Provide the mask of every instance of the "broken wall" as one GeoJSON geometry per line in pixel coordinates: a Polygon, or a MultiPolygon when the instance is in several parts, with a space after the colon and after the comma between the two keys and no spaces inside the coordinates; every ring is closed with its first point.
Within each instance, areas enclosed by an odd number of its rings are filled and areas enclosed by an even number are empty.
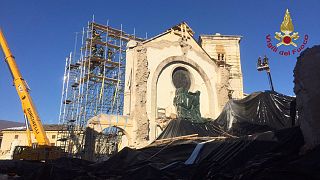
{"type": "Polygon", "coordinates": [[[148,62],[146,54],[148,50],[136,42],[132,41],[128,45],[128,49],[127,53],[129,57],[133,57],[132,59],[128,58],[126,68],[126,77],[125,100],[125,110],[124,114],[129,115],[133,123],[133,130],[132,135],[133,145],[137,147],[145,146],[149,138],[149,119],[147,115],[147,110],[146,106],[147,100],[147,82],[150,72],[148,68],[148,62]]]}
{"type": "Polygon", "coordinates": [[[300,123],[300,127],[302,131],[304,136],[305,144],[310,147],[320,144],[320,112],[319,110],[320,102],[320,47],[319,45],[312,48],[309,48],[302,52],[298,58],[294,71],[294,91],[296,95],[297,107],[299,118],[300,123]]]}

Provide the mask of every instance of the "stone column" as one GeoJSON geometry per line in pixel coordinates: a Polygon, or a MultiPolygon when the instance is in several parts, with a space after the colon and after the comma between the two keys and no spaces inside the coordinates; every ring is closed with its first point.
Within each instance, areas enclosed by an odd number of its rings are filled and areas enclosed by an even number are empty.
{"type": "Polygon", "coordinates": [[[137,59],[134,63],[133,74],[134,74],[132,91],[133,98],[132,96],[132,102],[131,117],[133,121],[134,133],[134,147],[142,147],[146,145],[149,139],[149,120],[147,114],[147,110],[146,106],[147,100],[147,82],[149,75],[148,62],[146,52],[147,51],[142,45],[138,45],[136,49],[136,55],[137,59]]]}

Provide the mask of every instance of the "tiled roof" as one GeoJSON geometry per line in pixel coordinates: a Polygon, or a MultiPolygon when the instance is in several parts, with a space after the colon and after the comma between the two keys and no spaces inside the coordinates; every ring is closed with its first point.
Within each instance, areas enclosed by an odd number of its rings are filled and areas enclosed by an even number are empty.
{"type": "MultiPolygon", "coordinates": [[[[47,131],[55,131],[62,130],[63,126],[64,125],[52,124],[47,124],[45,125],[44,126],[44,130],[47,131]]],[[[6,128],[1,131],[25,131],[26,129],[26,127],[24,126],[19,126],[21,127],[16,127],[6,128]]]]}
{"type": "Polygon", "coordinates": [[[0,130],[7,128],[14,127],[23,126],[24,124],[24,123],[12,121],[4,120],[0,120],[0,130]]]}

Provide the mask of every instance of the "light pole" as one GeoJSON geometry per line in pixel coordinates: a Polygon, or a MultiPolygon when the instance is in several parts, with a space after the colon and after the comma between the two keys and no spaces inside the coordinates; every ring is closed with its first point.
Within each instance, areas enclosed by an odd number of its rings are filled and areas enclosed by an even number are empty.
{"type": "Polygon", "coordinates": [[[260,56],[258,59],[257,66],[257,70],[260,71],[266,71],[268,76],[269,82],[270,87],[273,92],[274,90],[272,79],[270,69],[268,60],[269,60],[265,55],[263,59],[262,60],[260,56]]]}

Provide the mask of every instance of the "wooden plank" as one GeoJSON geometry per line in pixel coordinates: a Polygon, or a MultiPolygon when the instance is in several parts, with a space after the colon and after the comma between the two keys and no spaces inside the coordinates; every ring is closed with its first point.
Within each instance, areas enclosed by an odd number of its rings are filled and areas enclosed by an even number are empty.
{"type": "Polygon", "coordinates": [[[122,65],[121,63],[108,60],[98,57],[94,56],[92,57],[86,57],[85,60],[86,58],[85,63],[85,65],[88,66],[89,60],[90,58],[90,62],[100,62],[102,64],[104,62],[106,62],[107,65],[112,65],[117,67],[122,65]]]}
{"type": "Polygon", "coordinates": [[[156,142],[160,142],[163,141],[172,140],[183,139],[191,137],[198,136],[198,134],[193,134],[189,135],[181,136],[176,137],[163,139],[159,140],[154,141],[156,142]]]}
{"type": "Polygon", "coordinates": [[[159,140],[155,140],[154,142],[147,146],[147,147],[151,147],[161,145],[165,145],[165,144],[180,140],[202,140],[206,141],[211,140],[223,140],[227,138],[230,138],[228,137],[221,136],[215,137],[211,137],[209,136],[205,137],[201,137],[195,136],[195,134],[191,135],[183,136],[178,137],[170,138],[159,140]]]}
{"type": "MultiPolygon", "coordinates": [[[[117,49],[120,49],[120,46],[113,44],[97,40],[92,40],[92,44],[96,44],[109,47],[119,50],[117,49]]],[[[86,39],[86,41],[91,42],[91,38],[87,38],[89,39],[86,39]]],[[[88,50],[90,48],[90,44],[88,44],[88,50]]]]}
{"type": "Polygon", "coordinates": [[[144,41],[144,39],[136,37],[135,37],[132,35],[126,34],[125,32],[118,29],[112,27],[99,24],[93,22],[90,24],[90,28],[92,25],[95,29],[100,30],[104,32],[114,36],[115,38],[124,39],[128,41],[131,40],[144,41]]]}

